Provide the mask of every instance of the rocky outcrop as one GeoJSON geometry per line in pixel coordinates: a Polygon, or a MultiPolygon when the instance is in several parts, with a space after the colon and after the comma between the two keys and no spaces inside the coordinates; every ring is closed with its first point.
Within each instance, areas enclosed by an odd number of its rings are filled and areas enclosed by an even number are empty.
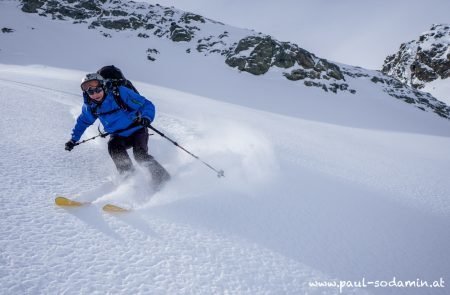
{"type": "Polygon", "coordinates": [[[170,28],[170,37],[172,41],[177,42],[184,41],[189,42],[192,38],[192,36],[190,32],[185,28],[181,26],[174,22],[172,22],[170,28]]]}
{"type": "Polygon", "coordinates": [[[318,58],[313,54],[293,44],[286,42],[280,42],[269,36],[249,36],[239,41],[235,47],[227,54],[226,63],[231,66],[256,75],[260,75],[265,73],[273,66],[286,69],[296,66],[301,67],[302,71],[305,75],[299,74],[298,69],[293,69],[293,71],[286,75],[289,79],[294,80],[303,79],[307,77],[314,78],[318,78],[323,74],[338,80],[345,80],[338,66],[323,59],[318,58]]]}
{"type": "Polygon", "coordinates": [[[344,75],[356,79],[368,79],[372,82],[380,86],[383,90],[385,92],[392,97],[414,106],[423,111],[431,111],[444,118],[450,119],[450,107],[438,100],[430,94],[425,92],[420,91],[413,87],[404,83],[396,78],[388,76],[378,71],[369,71],[354,67],[350,68],[342,68],[344,75]]]}
{"type": "Polygon", "coordinates": [[[43,0],[28,0],[26,1],[22,1],[23,5],[22,6],[22,11],[26,12],[27,13],[38,13],[38,9],[42,7],[45,3],[47,1],[43,0]]]}
{"type": "MultiPolygon", "coordinates": [[[[315,87],[324,91],[334,93],[342,92],[355,93],[352,85],[356,85],[355,79],[366,79],[375,83],[391,96],[426,111],[432,111],[443,117],[449,118],[449,108],[429,95],[407,86],[408,82],[419,89],[421,81],[427,81],[440,77],[449,77],[449,56],[448,43],[436,41],[449,40],[448,26],[435,26],[418,40],[403,44],[399,53],[387,58],[382,71],[392,77],[362,69],[333,63],[301,48],[296,44],[279,41],[268,35],[246,30],[238,30],[195,14],[157,5],[119,0],[19,0],[22,4],[22,11],[29,13],[36,13],[44,17],[62,20],[71,21],[75,24],[85,24],[89,28],[98,31],[101,36],[113,39],[117,32],[134,31],[137,38],[149,39],[154,38],[165,38],[174,42],[178,46],[182,47],[187,54],[199,53],[205,55],[217,54],[222,56],[227,65],[240,71],[259,76],[269,74],[279,75],[295,83],[301,83],[307,87],[315,87]]],[[[144,59],[156,63],[159,52],[156,48],[147,48],[142,53],[144,59]]]]}
{"type": "Polygon", "coordinates": [[[353,90],[349,89],[349,85],[343,82],[345,79],[343,74],[338,66],[324,59],[319,58],[294,44],[287,42],[280,42],[267,35],[259,35],[257,36],[249,36],[242,39],[226,52],[226,63],[230,66],[255,75],[262,75],[266,73],[273,67],[284,69],[283,75],[288,79],[292,81],[304,80],[305,86],[313,86],[321,88],[325,91],[329,90],[335,93],[338,91],[345,91],[356,92],[353,90]],[[316,82],[311,80],[332,80],[332,83],[316,82]]]}
{"type": "Polygon", "coordinates": [[[430,31],[423,33],[418,39],[402,44],[398,52],[386,58],[382,70],[383,73],[396,78],[402,82],[408,84],[417,89],[423,88],[427,82],[430,82],[440,78],[443,79],[450,77],[450,25],[439,24],[441,25],[433,25],[430,31]]]}

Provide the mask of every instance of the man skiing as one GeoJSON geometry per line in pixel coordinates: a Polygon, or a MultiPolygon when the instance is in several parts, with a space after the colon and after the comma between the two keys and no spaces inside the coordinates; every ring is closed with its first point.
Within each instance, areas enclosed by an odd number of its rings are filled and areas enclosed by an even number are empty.
{"type": "Polygon", "coordinates": [[[157,191],[167,181],[170,179],[170,175],[152,156],[148,154],[148,142],[149,136],[147,127],[149,127],[155,116],[155,108],[153,103],[129,88],[123,86],[107,87],[105,79],[99,73],[90,73],[83,78],[81,84],[81,88],[83,92],[84,102],[81,112],[72,131],[72,137],[65,145],[66,151],[71,151],[86,129],[95,122],[98,117],[106,132],[111,134],[108,144],[108,151],[116,167],[120,174],[132,172],[134,169],[132,162],[126,150],[133,147],[133,154],[136,161],[144,166],[148,167],[151,173],[154,187],[157,191]]]}

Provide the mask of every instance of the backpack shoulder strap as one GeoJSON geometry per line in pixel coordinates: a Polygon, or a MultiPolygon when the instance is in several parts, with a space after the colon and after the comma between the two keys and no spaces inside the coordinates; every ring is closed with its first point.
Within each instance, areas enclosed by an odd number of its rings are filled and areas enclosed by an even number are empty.
{"type": "Polygon", "coordinates": [[[136,89],[130,80],[125,80],[124,85],[126,87],[132,90],[138,94],[139,94],[138,90],[136,89]]]}
{"type": "Polygon", "coordinates": [[[113,86],[112,88],[112,92],[116,103],[120,108],[126,111],[130,110],[129,109],[129,106],[123,101],[120,95],[119,88],[118,86],[113,86]]]}

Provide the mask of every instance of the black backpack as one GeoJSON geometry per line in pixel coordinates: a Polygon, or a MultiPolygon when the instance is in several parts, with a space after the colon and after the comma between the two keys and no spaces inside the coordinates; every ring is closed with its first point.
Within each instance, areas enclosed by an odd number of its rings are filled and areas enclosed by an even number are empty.
{"type": "Polygon", "coordinates": [[[105,86],[107,90],[112,91],[115,100],[119,107],[124,110],[128,110],[129,107],[126,105],[120,97],[120,94],[118,88],[120,86],[124,86],[130,89],[139,94],[138,90],[134,86],[128,79],[126,79],[121,70],[113,65],[109,65],[103,67],[96,72],[101,75],[105,80],[105,86]]]}

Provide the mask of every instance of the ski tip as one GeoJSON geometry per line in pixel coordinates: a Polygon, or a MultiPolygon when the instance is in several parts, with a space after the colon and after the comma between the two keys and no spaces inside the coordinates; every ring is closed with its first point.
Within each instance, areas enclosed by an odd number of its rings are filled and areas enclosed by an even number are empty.
{"type": "Polygon", "coordinates": [[[85,205],[85,203],[82,203],[77,201],[71,200],[65,197],[61,196],[57,196],[55,199],[55,204],[59,206],[65,206],[76,207],[85,205]]]}
{"type": "Polygon", "coordinates": [[[102,207],[103,211],[110,212],[128,212],[132,210],[128,209],[111,204],[107,204],[102,207]]]}

